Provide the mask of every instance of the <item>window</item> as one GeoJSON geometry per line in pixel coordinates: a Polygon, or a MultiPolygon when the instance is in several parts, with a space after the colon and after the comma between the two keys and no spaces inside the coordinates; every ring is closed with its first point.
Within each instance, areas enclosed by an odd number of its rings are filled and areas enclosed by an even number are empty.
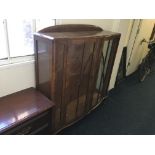
{"type": "MultiPolygon", "coordinates": [[[[2,24],[0,24],[0,59],[8,58],[7,57],[7,53],[5,39],[4,28],[2,24]]],[[[2,19],[1,21],[0,19],[0,23],[3,23],[2,19]]]]}
{"type": "Polygon", "coordinates": [[[0,20],[0,64],[5,64],[2,62],[8,63],[12,63],[15,58],[19,60],[19,57],[31,56],[34,54],[33,41],[33,33],[38,31],[43,28],[50,26],[55,25],[55,21],[54,19],[50,19],[46,20],[41,19],[29,20],[31,19],[17,20],[10,19],[6,20],[0,20]]]}

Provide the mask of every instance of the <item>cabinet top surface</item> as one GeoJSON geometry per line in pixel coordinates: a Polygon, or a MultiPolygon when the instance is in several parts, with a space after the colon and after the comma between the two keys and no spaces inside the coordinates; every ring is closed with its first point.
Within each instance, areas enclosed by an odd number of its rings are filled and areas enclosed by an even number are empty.
{"type": "Polygon", "coordinates": [[[48,39],[63,38],[79,38],[96,37],[103,37],[120,36],[120,33],[116,33],[108,31],[105,31],[98,27],[91,25],[74,24],[70,24],[66,25],[61,25],[53,26],[46,28],[42,30],[37,33],[35,33],[35,35],[48,38],[48,39]]]}
{"type": "Polygon", "coordinates": [[[0,98],[0,134],[3,130],[3,133],[5,130],[10,128],[17,124],[18,124],[26,120],[51,108],[54,104],[39,92],[37,91],[33,88],[29,88],[29,89],[24,90],[7,96],[0,98]]]}

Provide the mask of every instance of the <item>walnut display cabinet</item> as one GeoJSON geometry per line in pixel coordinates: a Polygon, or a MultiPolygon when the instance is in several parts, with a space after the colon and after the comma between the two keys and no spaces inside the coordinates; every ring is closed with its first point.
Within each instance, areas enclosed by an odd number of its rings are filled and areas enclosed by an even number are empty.
{"type": "Polygon", "coordinates": [[[58,131],[82,118],[103,101],[103,99],[107,96],[108,88],[119,41],[120,37],[120,34],[102,30],[101,28],[93,25],[70,24],[68,25],[59,25],[53,26],[43,29],[37,33],[34,34],[35,60],[36,78],[36,85],[37,89],[41,91],[45,95],[55,103],[55,107],[52,118],[51,116],[53,126],[53,132],[55,133],[58,131]]]}

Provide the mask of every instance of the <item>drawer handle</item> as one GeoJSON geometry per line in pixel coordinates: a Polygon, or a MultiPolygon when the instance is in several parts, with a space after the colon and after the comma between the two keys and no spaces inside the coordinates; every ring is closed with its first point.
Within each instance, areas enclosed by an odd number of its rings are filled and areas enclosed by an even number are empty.
{"type": "Polygon", "coordinates": [[[16,133],[19,135],[25,135],[29,133],[32,128],[31,126],[30,126],[26,128],[21,131],[22,132],[16,133]]]}

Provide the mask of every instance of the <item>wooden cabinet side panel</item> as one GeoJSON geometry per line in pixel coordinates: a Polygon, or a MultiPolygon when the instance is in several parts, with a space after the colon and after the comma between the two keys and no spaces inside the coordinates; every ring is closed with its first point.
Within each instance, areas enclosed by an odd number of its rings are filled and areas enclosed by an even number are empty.
{"type": "Polygon", "coordinates": [[[35,49],[35,57],[36,63],[35,61],[36,79],[36,88],[42,92],[43,94],[49,98],[51,98],[51,89],[50,84],[51,86],[51,71],[52,65],[50,52],[49,45],[50,44],[50,46],[53,46],[52,42],[48,43],[50,42],[47,40],[39,37],[35,37],[34,41],[35,49]]]}

